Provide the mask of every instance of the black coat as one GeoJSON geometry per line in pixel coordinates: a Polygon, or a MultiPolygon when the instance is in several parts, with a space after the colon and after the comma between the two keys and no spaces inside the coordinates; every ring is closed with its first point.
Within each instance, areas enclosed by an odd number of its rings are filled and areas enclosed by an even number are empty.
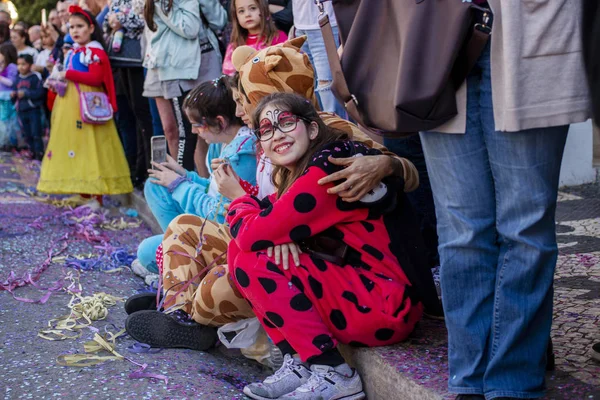
{"type": "Polygon", "coordinates": [[[590,88],[590,93],[592,105],[592,112],[594,120],[598,123],[600,122],[600,1],[596,0],[583,0],[582,33],[583,49],[583,53],[588,80],[590,88]]]}

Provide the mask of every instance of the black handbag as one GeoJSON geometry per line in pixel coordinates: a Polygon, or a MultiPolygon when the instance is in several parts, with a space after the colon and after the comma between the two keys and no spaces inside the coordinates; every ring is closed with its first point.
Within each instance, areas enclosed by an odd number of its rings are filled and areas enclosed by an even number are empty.
{"type": "Polygon", "coordinates": [[[123,68],[142,67],[143,58],[142,57],[140,40],[136,39],[132,39],[126,36],[123,37],[123,41],[119,52],[115,52],[112,45],[114,38],[114,33],[108,46],[108,54],[112,67],[123,68]]]}

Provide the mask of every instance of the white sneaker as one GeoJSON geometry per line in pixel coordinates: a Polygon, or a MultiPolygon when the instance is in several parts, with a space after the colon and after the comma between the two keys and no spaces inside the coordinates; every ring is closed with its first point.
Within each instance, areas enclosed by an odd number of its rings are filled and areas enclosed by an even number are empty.
{"type": "Polygon", "coordinates": [[[351,369],[346,363],[334,368],[330,366],[316,364],[311,366],[312,375],[308,381],[294,391],[280,397],[280,399],[295,400],[359,400],[365,398],[361,379],[356,370],[351,369]]]}
{"type": "Polygon", "coordinates": [[[133,273],[140,277],[144,278],[152,273],[143,266],[137,257],[132,263],[131,265],[131,269],[133,273]]]}
{"type": "Polygon", "coordinates": [[[150,273],[144,278],[146,285],[147,285],[153,288],[158,288],[159,275],[158,274],[150,273]]]}
{"type": "Polygon", "coordinates": [[[307,382],[311,376],[310,370],[298,360],[286,353],[283,361],[283,365],[271,376],[266,378],[262,383],[252,383],[243,388],[243,393],[252,399],[265,400],[277,399],[281,396],[293,391],[307,382]]]}

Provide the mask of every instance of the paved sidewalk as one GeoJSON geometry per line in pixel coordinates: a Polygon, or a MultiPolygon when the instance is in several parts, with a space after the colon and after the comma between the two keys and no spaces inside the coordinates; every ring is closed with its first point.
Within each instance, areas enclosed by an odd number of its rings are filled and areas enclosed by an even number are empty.
{"type": "MultiPolygon", "coordinates": [[[[53,293],[45,304],[26,303],[14,300],[10,293],[0,290],[0,397],[7,399],[172,399],[193,398],[210,400],[215,399],[243,399],[241,390],[245,384],[264,378],[265,371],[255,363],[243,358],[225,356],[218,350],[203,352],[187,350],[164,350],[156,354],[133,354],[126,349],[135,342],[128,337],[117,340],[116,352],[139,363],[148,365],[145,372],[165,375],[169,382],[153,379],[130,379],[128,375],[139,368],[126,361],[110,361],[92,367],[69,367],[56,365],[56,357],[65,354],[83,353],[83,343],[93,338],[92,329],[84,329],[80,338],[74,340],[48,341],[37,336],[38,331],[47,327],[48,320],[70,313],[67,305],[71,297],[65,291],[53,293]]],[[[18,277],[43,263],[51,248],[59,248],[56,241],[66,233],[70,234],[65,255],[98,255],[103,251],[74,234],[76,227],[65,224],[64,209],[41,203],[20,193],[35,185],[39,165],[14,158],[5,153],[0,153],[0,282],[4,281],[12,270],[18,277]]],[[[82,272],[80,278],[84,296],[102,292],[125,298],[147,289],[140,278],[134,276],[128,268],[119,272],[109,273],[96,271],[82,272]]],[[[111,231],[99,228],[99,233],[107,235],[112,246],[125,248],[129,254],[134,254],[139,242],[152,233],[143,223],[139,228],[111,231]]],[[[105,327],[123,329],[126,316],[121,301],[109,308],[107,320],[93,322],[92,326],[103,332],[105,327]]],[[[41,276],[38,286],[49,287],[74,269],[64,267],[64,262],[59,261],[51,264],[41,276]]],[[[30,286],[15,289],[15,296],[36,300],[46,293],[30,286]]]]}

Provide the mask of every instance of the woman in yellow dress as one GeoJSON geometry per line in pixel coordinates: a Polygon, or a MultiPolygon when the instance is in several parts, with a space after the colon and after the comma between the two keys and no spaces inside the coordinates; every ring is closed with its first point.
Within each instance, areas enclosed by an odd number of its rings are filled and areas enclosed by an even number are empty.
{"type": "Polygon", "coordinates": [[[37,190],[42,192],[63,194],[72,193],[90,195],[117,194],[129,193],[133,190],[127,161],[113,120],[100,124],[90,124],[83,121],[80,114],[80,92],[105,92],[114,111],[116,109],[116,100],[113,77],[108,57],[102,46],[101,31],[93,17],[78,6],[70,6],[70,34],[75,44],[65,59],[65,71],[61,72],[61,78],[67,81],[67,88],[64,96],[57,96],[52,113],[50,138],[42,164],[37,190]]]}

